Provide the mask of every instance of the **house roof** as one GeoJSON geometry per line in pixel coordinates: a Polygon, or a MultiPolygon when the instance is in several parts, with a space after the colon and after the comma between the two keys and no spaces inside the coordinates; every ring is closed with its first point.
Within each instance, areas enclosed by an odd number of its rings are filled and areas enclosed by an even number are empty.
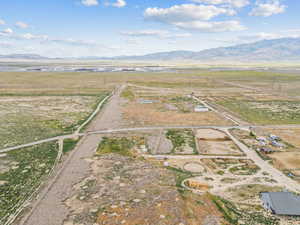
{"type": "Polygon", "coordinates": [[[261,193],[261,200],[268,204],[270,208],[275,214],[279,215],[300,216],[300,196],[298,196],[292,193],[288,192],[265,192],[261,193]]]}

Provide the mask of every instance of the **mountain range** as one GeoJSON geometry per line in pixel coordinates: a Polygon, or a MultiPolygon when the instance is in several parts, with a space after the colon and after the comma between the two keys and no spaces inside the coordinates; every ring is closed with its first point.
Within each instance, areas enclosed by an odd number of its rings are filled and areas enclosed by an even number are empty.
{"type": "MultiPolygon", "coordinates": [[[[198,51],[179,51],[161,52],[138,56],[128,56],[106,57],[90,57],[78,58],[81,59],[106,60],[125,60],[148,61],[171,61],[186,60],[206,62],[219,61],[228,61],[251,62],[276,62],[283,61],[281,62],[290,61],[300,61],[300,38],[280,38],[282,39],[265,40],[247,44],[242,44],[229,47],[222,47],[198,51]]],[[[12,54],[10,55],[0,55],[0,58],[15,59],[29,59],[33,60],[46,59],[51,59],[35,54],[12,54]]]]}
{"type": "Polygon", "coordinates": [[[116,57],[110,59],[129,60],[190,60],[206,62],[215,61],[239,61],[243,62],[276,61],[300,61],[300,38],[283,38],[281,39],[265,40],[253,43],[237,45],[229,47],[224,47],[209,49],[201,51],[196,52],[190,51],[179,51],[163,52],[151,54],[140,56],[134,56],[116,57]]]}

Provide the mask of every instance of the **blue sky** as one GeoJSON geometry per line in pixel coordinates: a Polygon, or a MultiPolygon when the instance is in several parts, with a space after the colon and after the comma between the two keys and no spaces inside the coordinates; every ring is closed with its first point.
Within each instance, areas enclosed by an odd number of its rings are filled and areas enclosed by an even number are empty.
{"type": "Polygon", "coordinates": [[[192,50],[197,51],[209,48],[252,42],[261,40],[288,37],[300,37],[300,4],[295,0],[174,0],[170,1],[162,0],[45,0],[41,1],[35,0],[1,0],[0,5],[0,54],[22,53],[34,53],[52,57],[106,56],[127,55],[137,55],[161,51],[184,50],[192,50]]]}

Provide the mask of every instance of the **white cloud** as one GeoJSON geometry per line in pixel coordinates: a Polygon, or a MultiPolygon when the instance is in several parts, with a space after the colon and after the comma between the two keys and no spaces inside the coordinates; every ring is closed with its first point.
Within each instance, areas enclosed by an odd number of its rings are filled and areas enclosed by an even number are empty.
{"type": "Polygon", "coordinates": [[[261,32],[259,33],[251,34],[240,36],[237,38],[241,41],[242,41],[246,42],[249,41],[254,42],[252,41],[268,40],[280,38],[284,37],[284,35],[272,33],[261,32]]]}
{"type": "Polygon", "coordinates": [[[0,19],[0,25],[5,25],[6,24],[4,20],[0,19]]]}
{"type": "Polygon", "coordinates": [[[296,38],[300,37],[300,32],[292,34],[287,34],[287,32],[269,33],[263,32],[258,33],[241,36],[238,38],[242,41],[251,41],[251,42],[255,41],[268,40],[284,38],[296,38]]]}
{"type": "Polygon", "coordinates": [[[15,24],[15,25],[20,28],[25,29],[29,27],[29,25],[21,21],[20,21],[15,24]]]}
{"type": "Polygon", "coordinates": [[[125,41],[127,44],[134,45],[140,45],[141,43],[140,39],[134,38],[130,38],[125,41]]]}
{"type": "Polygon", "coordinates": [[[236,8],[241,8],[246,6],[250,4],[249,0],[191,0],[192,2],[199,3],[203,3],[217,5],[221,5],[221,4],[225,5],[229,5],[236,8]]]}
{"type": "Polygon", "coordinates": [[[258,16],[267,17],[276,14],[284,13],[287,7],[286,5],[280,4],[282,3],[278,0],[268,0],[264,1],[257,1],[256,4],[255,8],[249,13],[249,15],[254,16],[258,16]]]}
{"type": "Polygon", "coordinates": [[[196,20],[209,20],[219,15],[223,14],[233,16],[231,15],[235,15],[235,11],[231,9],[218,7],[211,5],[205,5],[185,4],[180,5],[175,5],[169,8],[147,8],[144,13],[145,18],[151,20],[169,23],[196,20]]]}
{"type": "Polygon", "coordinates": [[[10,28],[8,28],[4,30],[1,32],[7,34],[12,34],[13,32],[14,31],[10,28]]]}
{"type": "Polygon", "coordinates": [[[169,8],[147,8],[144,13],[144,17],[149,20],[151,20],[166,23],[177,27],[178,28],[190,30],[195,30],[203,32],[216,32],[239,31],[247,29],[236,20],[220,21],[208,22],[208,20],[220,15],[225,15],[232,16],[236,14],[235,10],[227,7],[218,7],[211,5],[204,5],[186,4],[181,5],[175,5],[169,8]]]}
{"type": "Polygon", "coordinates": [[[8,28],[1,32],[0,31],[0,36],[4,36],[4,37],[16,40],[24,40],[33,41],[46,42],[50,43],[66,45],[73,46],[83,46],[87,47],[92,46],[100,46],[101,44],[91,40],[78,40],[71,38],[56,38],[50,37],[46,35],[37,35],[29,33],[23,34],[14,34],[12,30],[9,28],[8,28]]]}
{"type": "Polygon", "coordinates": [[[250,33],[245,35],[239,36],[236,37],[231,39],[216,38],[213,40],[220,42],[228,44],[244,44],[251,43],[264,40],[269,40],[285,38],[300,38],[300,30],[295,29],[293,33],[289,33],[288,30],[278,31],[280,32],[274,33],[262,32],[254,33],[250,33]]]}
{"type": "Polygon", "coordinates": [[[20,37],[25,39],[28,40],[47,40],[49,39],[47,35],[34,35],[30,33],[26,33],[26,34],[20,36],[20,37]]]}
{"type": "Polygon", "coordinates": [[[99,5],[99,4],[98,0],[82,0],[81,3],[86,6],[94,6],[99,5]]]}
{"type": "Polygon", "coordinates": [[[125,0],[118,0],[114,3],[112,3],[112,6],[120,8],[125,7],[127,3],[126,2],[125,0]]]}
{"type": "Polygon", "coordinates": [[[189,37],[192,35],[189,33],[170,33],[169,31],[161,30],[141,30],[137,31],[131,31],[121,32],[122,35],[134,37],[148,37],[165,38],[163,39],[172,38],[182,38],[189,37]]]}
{"type": "Polygon", "coordinates": [[[160,37],[164,36],[169,33],[167,31],[159,30],[141,30],[139,31],[129,31],[121,32],[122,35],[136,37],[151,36],[160,37]]]}
{"type": "Polygon", "coordinates": [[[9,42],[0,42],[0,47],[5,48],[9,48],[13,47],[13,44],[9,42]]]}
{"type": "Polygon", "coordinates": [[[191,30],[195,30],[203,32],[227,32],[247,30],[245,29],[247,28],[242,25],[241,25],[239,21],[232,20],[230,21],[220,21],[216,22],[200,21],[194,21],[180,22],[174,23],[174,25],[180,28],[191,30]]]}
{"type": "Polygon", "coordinates": [[[59,39],[53,38],[49,38],[44,41],[46,41],[54,43],[69,45],[76,46],[86,46],[86,47],[90,46],[94,46],[99,45],[96,42],[87,40],[78,40],[70,38],[66,39],[59,39]]]}

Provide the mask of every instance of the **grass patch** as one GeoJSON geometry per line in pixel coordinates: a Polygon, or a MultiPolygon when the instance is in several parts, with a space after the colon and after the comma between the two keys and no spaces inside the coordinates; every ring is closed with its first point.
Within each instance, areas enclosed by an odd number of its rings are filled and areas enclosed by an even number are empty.
{"type": "Polygon", "coordinates": [[[229,170],[230,173],[237,175],[252,175],[257,173],[260,169],[260,168],[255,165],[237,165],[239,166],[231,167],[229,170]]]}
{"type": "Polygon", "coordinates": [[[55,160],[57,156],[57,143],[53,142],[49,143],[46,143],[27,148],[22,149],[9,152],[5,158],[0,159],[9,162],[7,165],[9,170],[3,173],[0,173],[0,180],[6,182],[2,185],[0,185],[0,219],[3,219],[2,223],[7,220],[7,216],[15,212],[17,206],[22,204],[36,189],[40,185],[43,180],[49,173],[54,164],[55,160]]]}
{"type": "Polygon", "coordinates": [[[262,125],[267,124],[273,125],[288,124],[300,124],[300,102],[298,101],[244,101],[233,99],[228,99],[223,101],[218,101],[217,103],[240,115],[241,117],[249,122],[262,125]]]}
{"type": "Polygon", "coordinates": [[[100,155],[112,153],[119,154],[125,156],[132,156],[132,149],[135,145],[135,143],[134,141],[124,137],[120,138],[113,138],[103,137],[103,138],[98,147],[97,151],[97,155],[100,155]]]}
{"type": "Polygon", "coordinates": [[[273,216],[264,216],[263,213],[259,212],[253,212],[239,209],[231,202],[220,197],[216,196],[210,195],[211,200],[213,201],[216,206],[223,215],[224,218],[229,224],[234,225],[258,225],[256,224],[265,225],[279,225],[279,220],[276,218],[271,217],[273,216]]]}
{"type": "Polygon", "coordinates": [[[57,96],[46,96],[40,97],[36,96],[26,97],[20,97],[22,101],[21,101],[15,97],[0,97],[5,100],[0,102],[0,113],[6,116],[0,117],[0,148],[4,148],[18,145],[56,136],[73,133],[93,112],[106,95],[106,93],[97,96],[57,96]]]}
{"type": "Polygon", "coordinates": [[[126,89],[122,91],[121,96],[121,97],[126,99],[130,101],[133,101],[135,98],[135,96],[133,92],[130,88],[127,87],[126,89]]]}
{"type": "Polygon", "coordinates": [[[176,168],[172,167],[171,168],[170,166],[166,168],[170,170],[174,173],[176,182],[176,186],[181,189],[183,188],[182,186],[182,182],[186,179],[193,177],[193,174],[191,172],[176,168]]]}
{"type": "Polygon", "coordinates": [[[193,152],[193,154],[198,154],[197,147],[196,148],[195,138],[192,130],[187,129],[183,130],[170,129],[172,130],[168,130],[166,134],[166,138],[170,140],[172,142],[173,148],[171,153],[177,153],[184,152],[185,148],[188,147],[192,148],[193,152]]]}
{"type": "Polygon", "coordinates": [[[73,150],[78,142],[79,142],[80,139],[65,139],[63,145],[63,153],[67,153],[73,150]]]}
{"type": "Polygon", "coordinates": [[[189,113],[193,112],[194,108],[195,105],[199,105],[197,101],[189,97],[181,96],[177,96],[170,99],[170,103],[174,104],[178,110],[182,113],[189,113]]]}

